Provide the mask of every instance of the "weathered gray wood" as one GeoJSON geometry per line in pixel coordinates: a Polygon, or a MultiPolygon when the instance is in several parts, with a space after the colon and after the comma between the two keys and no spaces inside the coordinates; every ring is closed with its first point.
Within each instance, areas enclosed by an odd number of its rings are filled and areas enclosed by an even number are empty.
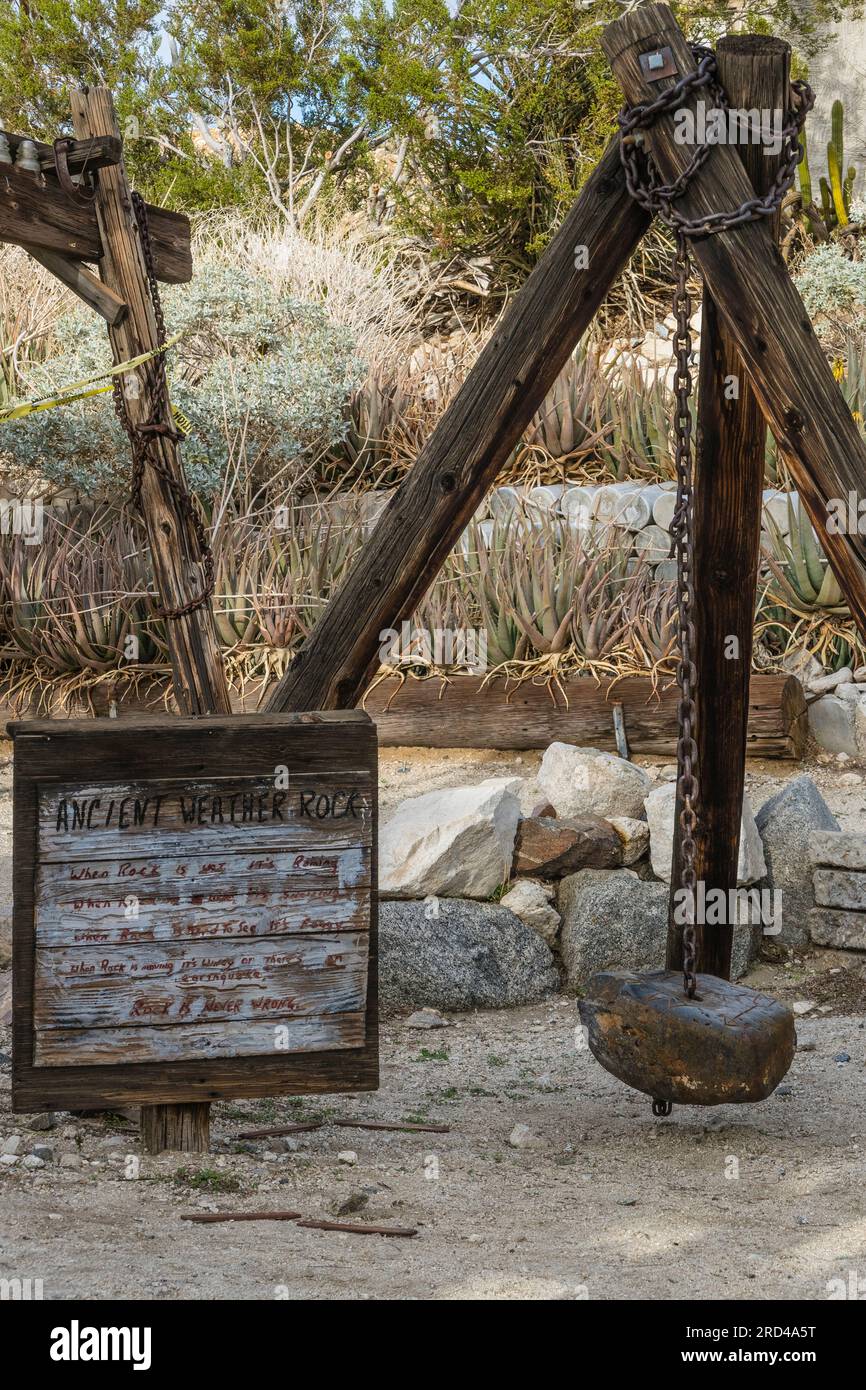
{"type": "Polygon", "coordinates": [[[367,1088],[376,1084],[376,911],[370,885],[375,881],[375,730],[366,714],[142,720],[139,724],[40,722],[15,726],[15,1047],[13,1102],[19,1109],[48,1104],[79,1108],[124,1104],[200,1103],[220,1096],[367,1088]],[[335,843],[312,822],[293,820],[298,799],[344,782],[364,781],[363,805],[335,843]],[[236,818],[211,819],[213,798],[262,789],[268,819],[258,820],[258,803],[236,806],[236,818]],[[140,802],[122,829],[111,801],[121,788],[140,802]],[[275,816],[274,776],[284,763],[291,768],[286,801],[275,816]],[[78,806],[77,830],[67,815],[72,799],[78,806]]]}
{"type": "Polygon", "coordinates": [[[412,613],[508,457],[561,368],[648,225],[648,217],[627,195],[617,142],[613,140],[557,235],[522,289],[405,480],[389,504],[348,577],[271,697],[270,709],[320,709],[354,705],[377,666],[383,631],[412,613]]]}
{"type": "MultiPolygon", "coordinates": [[[[692,251],[746,368],[763,410],[789,466],[798,491],[862,633],[866,636],[866,535],[842,533],[827,528],[829,502],[866,493],[866,448],[769,229],[763,220],[694,240],[692,251]]],[[[694,69],[694,60],[668,5],[645,3],[604,30],[601,43],[628,102],[652,101],[676,79],[648,82],[640,66],[640,55],[669,46],[680,75],[694,69]]],[[[752,187],[734,146],[720,144],[677,204],[687,218],[734,210],[754,195],[752,187]]],[[[646,134],[647,145],[665,183],[675,180],[691,160],[692,150],[675,140],[673,116],[662,116],[646,134]]]]}
{"type": "MultiPolygon", "coordinates": [[[[29,251],[36,249],[56,252],[79,261],[98,262],[108,253],[94,206],[71,201],[54,180],[41,181],[39,176],[8,165],[0,165],[0,239],[20,245],[29,251]]],[[[148,219],[151,230],[157,279],[169,283],[186,283],[192,278],[189,219],[183,214],[148,205],[148,219]]],[[[110,176],[107,168],[102,175],[103,182],[110,176]]]]}
{"type": "MultiPolygon", "coordinates": [[[[695,736],[698,752],[700,810],[695,839],[695,869],[707,891],[736,889],[748,729],[749,699],[765,461],[766,423],[734,343],[723,324],[711,293],[703,295],[697,430],[692,577],[696,596],[694,654],[698,675],[695,699],[695,736]]],[[[736,35],[720,40],[716,49],[720,80],[733,110],[785,113],[790,103],[790,47],[768,36],[736,35]]],[[[734,923],[707,925],[696,925],[697,956],[701,970],[729,980],[734,923]]],[[[756,192],[763,195],[771,189],[780,161],[764,144],[740,143],[735,147],[756,192]]],[[[683,967],[682,928],[676,920],[676,899],[681,883],[681,838],[675,836],[666,966],[671,970],[683,967]]],[[[675,814],[678,822],[683,805],[678,794],[675,814]]],[[[778,241],[779,216],[771,227],[778,241]]]]}
{"type": "MultiPolygon", "coordinates": [[[[118,137],[106,136],[80,141],[72,140],[66,150],[66,162],[70,175],[77,175],[87,170],[92,171],[119,162],[122,156],[122,140],[118,137]]],[[[13,159],[22,140],[33,140],[43,173],[50,176],[56,169],[55,152],[52,144],[23,135],[7,131],[1,131],[8,143],[13,159]]]]}
{"type": "Polygon", "coordinates": [[[95,311],[111,326],[116,326],[126,315],[127,307],[124,301],[81,262],[59,252],[30,248],[29,253],[33,258],[76,294],[87,306],[95,311]]]}
{"type": "Polygon", "coordinates": [[[312,847],[340,849],[371,842],[372,792],[368,770],[350,767],[331,776],[292,775],[288,790],[275,789],[273,778],[215,777],[197,780],[155,778],[149,782],[63,784],[49,790],[40,801],[40,862],[112,859],[125,851],[131,858],[151,855],[169,858],[186,852],[219,857],[233,851],[300,851],[312,847]]]}
{"type": "Polygon", "coordinates": [[[209,1147],[209,1104],[194,1103],[185,1105],[172,1104],[161,1106],[143,1107],[141,1117],[141,1137],[145,1151],[154,1154],[166,1151],[191,1152],[206,1152],[209,1147]]]}
{"type": "MultiPolygon", "coordinates": [[[[457,674],[446,681],[384,679],[364,696],[364,708],[375,718],[380,746],[466,747],[528,750],[546,747],[552,741],[566,741],[616,752],[612,702],[621,702],[629,747],[634,753],[670,756],[676,751],[678,695],[675,686],[654,689],[650,677],[627,677],[612,685],[579,678],[563,681],[561,687],[525,682],[519,685],[502,681],[484,683],[484,677],[457,674]]],[[[757,675],[751,679],[747,749],[749,757],[802,758],[808,734],[806,702],[799,680],[785,675],[757,675]]]]}
{"type": "MultiPolygon", "coordinates": [[[[99,277],[128,305],[128,314],[109,333],[115,364],[157,348],[158,332],[123,161],[100,171],[94,215],[98,223],[103,254],[99,277]]],[[[147,457],[157,466],[145,466],[141,500],[159,599],[164,607],[173,611],[188,602],[205,581],[195,533],[164,473],[184,484],[183,465],[174,438],[151,434],[147,457]]],[[[175,692],[179,707],[189,714],[227,713],[230,707],[223,665],[210,603],[165,624],[175,692]]],[[[111,97],[106,87],[72,92],[73,125],[79,138],[105,134],[120,135],[111,97]]],[[[128,382],[123,395],[132,425],[153,423],[147,365],[134,371],[138,391],[131,395],[128,382]]],[[[161,424],[175,428],[169,411],[163,407],[161,424]]]]}
{"type": "Polygon", "coordinates": [[[350,1012],[250,1020],[241,1025],[238,1021],[186,1024],[181,1027],[132,1026],[121,1029],[113,1028],[46,1030],[36,1036],[36,1056],[41,1067],[64,1066],[73,1057],[79,1061],[111,1065],[121,1053],[126,1063],[173,1062],[181,1049],[185,1059],[206,1061],[217,1059],[274,1055],[277,1037],[288,1053],[299,1054],[362,1048],[365,1040],[365,1012],[350,1012]]]}

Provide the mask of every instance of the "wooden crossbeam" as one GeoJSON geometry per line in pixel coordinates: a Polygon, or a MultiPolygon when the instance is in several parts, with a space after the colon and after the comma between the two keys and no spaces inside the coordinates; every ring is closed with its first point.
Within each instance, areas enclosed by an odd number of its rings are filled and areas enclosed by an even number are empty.
{"type": "MultiPolygon", "coordinates": [[[[66,159],[70,174],[75,175],[87,170],[92,170],[119,163],[122,156],[122,138],[113,136],[102,136],[89,140],[81,141],[73,140],[67,148],[66,159]]],[[[55,153],[51,144],[19,134],[0,130],[0,137],[5,137],[14,158],[22,141],[31,140],[35,147],[43,172],[50,175],[55,169],[55,153]]]]}
{"type": "MultiPolygon", "coordinates": [[[[25,248],[59,253],[76,260],[94,263],[101,260],[104,250],[94,205],[75,202],[64,193],[57,182],[8,165],[0,165],[0,240],[19,244],[25,248]]],[[[148,212],[157,278],[167,283],[186,283],[192,275],[189,219],[183,214],[148,205],[148,212]]],[[[117,164],[105,164],[105,177],[117,164]]]]}
{"type": "Polygon", "coordinates": [[[628,195],[616,140],[612,141],[557,235],[526,282],[380,520],[347,579],[273,693],[268,708],[280,710],[352,707],[377,665],[382,631],[412,613],[507,459],[608,290],[645,232],[650,219],[628,195]]]}
{"type": "MultiPolygon", "coordinates": [[[[833,500],[866,495],[866,448],[811,324],[811,320],[765,221],[749,223],[693,241],[693,254],[751,380],[765,416],[786,459],[798,491],[862,634],[866,635],[866,535],[837,532],[828,528],[828,504],[833,500]]],[[[640,62],[641,56],[669,46],[679,76],[694,69],[694,58],[667,4],[642,5],[604,30],[601,43],[629,104],[654,100],[675,78],[648,82],[640,62]]],[[[677,204],[687,218],[738,208],[755,194],[734,145],[720,144],[677,204]]],[[[673,115],[664,115],[646,133],[647,144],[664,183],[673,182],[689,164],[694,150],[675,139],[673,115]]],[[[697,97],[686,104],[694,109],[697,97]]]]}
{"type": "Polygon", "coordinates": [[[57,252],[29,248],[29,254],[73,291],[87,306],[97,312],[111,326],[117,325],[127,313],[127,307],[123,300],[81,262],[57,252]]]}

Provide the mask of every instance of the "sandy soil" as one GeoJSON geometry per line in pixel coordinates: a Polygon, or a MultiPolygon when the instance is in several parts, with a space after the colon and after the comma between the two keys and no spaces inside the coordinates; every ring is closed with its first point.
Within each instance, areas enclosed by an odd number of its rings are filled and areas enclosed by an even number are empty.
{"type": "MultiPolygon", "coordinates": [[[[212,1107],[213,1154],[140,1157],[133,1116],[60,1116],[52,1131],[30,1130],[30,1118],[9,1113],[9,1030],[0,1030],[0,1141],[18,1133],[24,1154],[37,1142],[52,1146],[55,1161],[42,1168],[0,1167],[0,1277],[43,1278],[45,1298],[630,1299],[725,1298],[826,1299],[828,1280],[866,1274],[864,1102],[866,1098],[866,961],[856,955],[822,952],[781,963],[762,962],[750,979],[783,998],[812,1001],[812,1010],[798,1021],[800,1048],[783,1087],[762,1106],[675,1110],[668,1120],[653,1120],[646,1100],[618,1084],[575,1044],[576,1004],[563,998],[531,1009],[453,1016],[449,1028],[420,1032],[393,1018],[382,1029],[382,1089],[373,1096],[240,1102],[212,1107]],[[305,1215],[417,1227],[415,1239],[385,1239],[306,1230],[287,1223],[193,1225],[180,1219],[185,1210],[300,1209],[305,1215]],[[333,1126],[295,1137],[285,1153],[272,1142],[237,1142],[245,1128],[335,1116],[447,1124],[449,1133],[385,1133],[333,1126]],[[522,1149],[508,1143],[516,1123],[528,1126],[533,1143],[522,1149]],[[60,1154],[77,1155],[82,1167],[59,1168],[60,1154]]],[[[537,757],[388,750],[381,755],[384,810],[406,795],[474,776],[534,772],[537,757]]],[[[864,824],[866,777],[856,769],[810,762],[807,766],[846,829],[864,824]]],[[[748,771],[754,807],[798,768],[756,763],[748,771]]],[[[9,834],[8,794],[0,796],[0,834],[9,834]]],[[[9,848],[0,870],[6,880],[9,848]]]]}

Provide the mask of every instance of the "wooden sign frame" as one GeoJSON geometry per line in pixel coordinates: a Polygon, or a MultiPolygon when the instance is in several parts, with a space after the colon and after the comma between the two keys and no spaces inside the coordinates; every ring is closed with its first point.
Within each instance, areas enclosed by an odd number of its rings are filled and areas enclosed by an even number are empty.
{"type": "MultiPolygon", "coordinates": [[[[377,756],[375,725],[363,712],[342,712],[187,719],[168,716],[124,721],[26,721],[8,725],[14,744],[13,1109],[90,1109],[137,1103],[175,1105],[242,1097],[376,1089],[378,1085],[377,929],[376,872],[377,756]],[[36,1052],[37,906],[41,846],[52,844],[46,813],[66,788],[173,783],[178,793],[219,780],[221,786],[274,777],[275,768],[288,769],[287,812],[299,828],[298,814],[313,818],[309,796],[318,779],[344,777],[369,788],[369,932],[366,994],[360,1045],[331,1050],[285,1051],[170,1061],[124,1061],[121,1046],[116,1064],[38,1065],[36,1052]]],[[[162,821],[149,838],[160,845],[146,853],[171,859],[162,821]]],[[[248,833],[260,839],[266,831],[239,830],[231,817],[225,834],[236,843],[248,833]]],[[[280,853],[283,814],[272,827],[271,853],[280,853]]],[[[287,939],[310,944],[316,933],[307,931],[287,939]]],[[[158,944],[177,951],[176,939],[169,936],[158,944]]],[[[131,847],[119,857],[133,859],[134,840],[122,838],[131,847]]],[[[205,818],[206,836],[222,835],[205,818]]],[[[288,827],[286,837],[297,842],[300,830],[288,827]]],[[[210,940],[204,944],[217,951],[220,941],[210,940]]],[[[286,942],[287,936],[274,934],[269,940],[286,942]]],[[[112,1036],[124,1033],[123,1027],[111,1027],[112,1036]]],[[[54,962],[41,978],[53,976],[54,962]]],[[[212,853],[206,842],[199,853],[212,853]]],[[[318,1020],[337,1016],[322,1012],[318,1020]]]]}

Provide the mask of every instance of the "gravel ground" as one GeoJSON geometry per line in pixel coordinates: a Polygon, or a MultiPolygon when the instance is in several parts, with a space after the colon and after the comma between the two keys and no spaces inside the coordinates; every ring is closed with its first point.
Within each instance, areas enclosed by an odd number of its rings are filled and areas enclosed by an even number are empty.
{"type": "MultiPolygon", "coordinates": [[[[140,1156],[133,1115],[58,1116],[52,1130],[32,1129],[33,1118],[9,1112],[9,1029],[0,1029],[0,1142],[20,1136],[18,1162],[0,1166],[0,1277],[42,1278],[45,1298],[217,1299],[331,1298],[436,1299],[826,1299],[828,1280],[866,1274],[866,1210],[863,1203],[866,1081],[866,964],[860,955],[821,952],[758,967],[750,981],[791,1002],[809,1000],[813,1006],[798,1022],[800,1048],[784,1085],[762,1106],[678,1109],[667,1120],[653,1120],[647,1100],[613,1081],[575,1041],[575,1001],[562,999],[531,1008],[451,1017],[447,1028],[422,1032],[393,1017],[383,1025],[381,1090],[374,1095],[251,1101],[213,1106],[211,1155],[140,1156]],[[185,1211],[291,1209],[312,1217],[416,1227],[415,1239],[385,1239],[303,1229],[289,1223],[191,1224],[180,1219],[185,1211]],[[245,1128],[325,1119],[322,1129],[299,1135],[278,1153],[275,1141],[238,1141],[245,1128]],[[364,1131],[326,1123],[337,1117],[448,1125],[449,1133],[364,1131]],[[40,1143],[54,1150],[45,1167],[26,1168],[23,1157],[40,1143]],[[528,1127],[527,1147],[509,1143],[515,1124],[528,1127]]],[[[382,752],[383,810],[411,794],[471,777],[534,772],[538,757],[397,749],[382,752]]],[[[866,779],[857,769],[812,761],[806,764],[845,829],[864,826],[866,779]]],[[[748,770],[754,808],[800,767],[756,762],[748,770]]],[[[8,882],[9,767],[0,768],[0,875],[8,882]]]]}

